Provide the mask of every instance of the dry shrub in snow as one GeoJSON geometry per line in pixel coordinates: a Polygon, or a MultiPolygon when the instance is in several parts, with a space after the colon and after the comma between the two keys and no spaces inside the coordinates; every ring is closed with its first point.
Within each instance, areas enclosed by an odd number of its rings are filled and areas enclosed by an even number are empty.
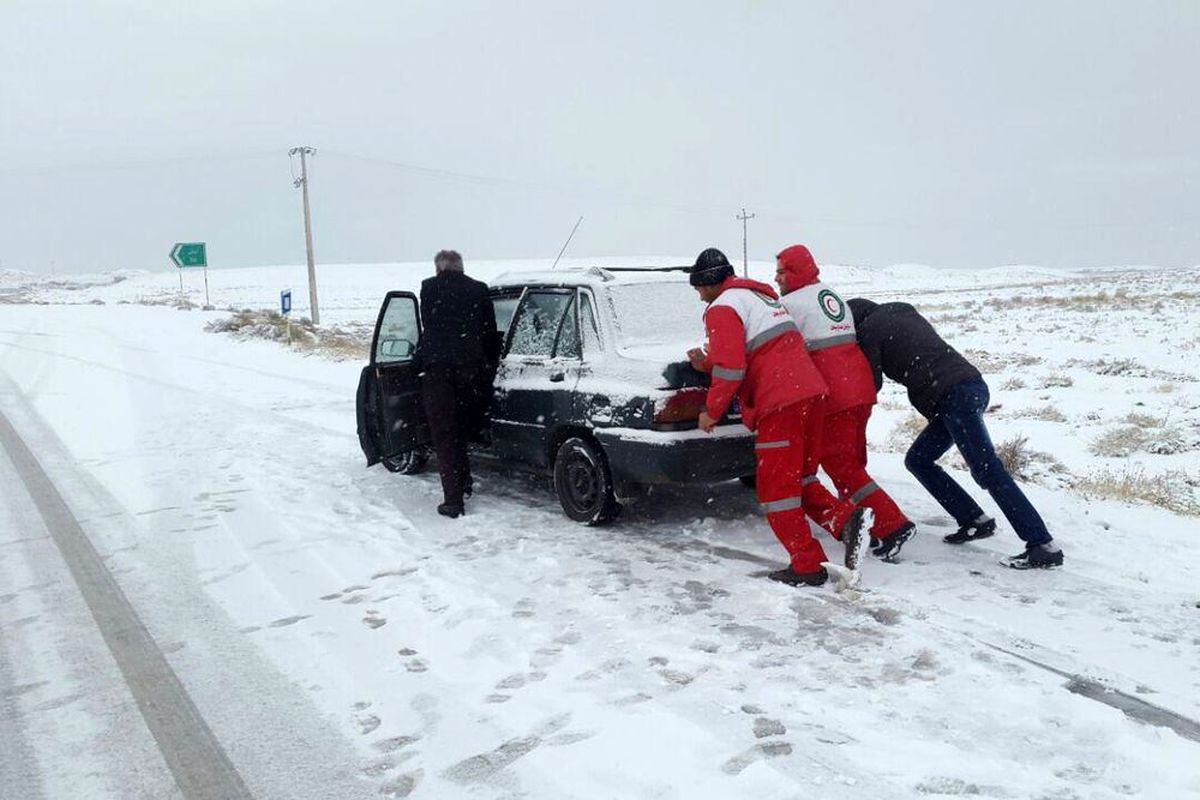
{"type": "Polygon", "coordinates": [[[1013,377],[1004,382],[1001,386],[1001,389],[1006,390],[1018,390],[1026,387],[1026,383],[1019,377],[1013,377]]]}
{"type": "Polygon", "coordinates": [[[1157,428],[1165,426],[1165,419],[1137,412],[1131,412],[1126,416],[1124,421],[1129,424],[1141,428],[1157,428]]]}
{"type": "Polygon", "coordinates": [[[293,348],[337,361],[367,359],[371,330],[365,326],[357,326],[347,329],[337,327],[317,328],[306,318],[292,319],[289,332],[288,319],[278,312],[244,309],[227,318],[210,322],[204,327],[208,332],[228,333],[241,340],[261,339],[288,344],[293,348]]]}
{"type": "Polygon", "coordinates": [[[1176,392],[1177,386],[1172,383],[1163,383],[1153,387],[1153,392],[1161,394],[1170,394],[1176,392]]]}
{"type": "Polygon", "coordinates": [[[1012,416],[1018,418],[1027,418],[1053,422],[1064,422],[1068,419],[1064,414],[1051,404],[1039,407],[1022,409],[1014,412],[1012,416]]]}
{"type": "Polygon", "coordinates": [[[1122,471],[1102,470],[1077,478],[1073,485],[1074,490],[1089,498],[1108,499],[1130,502],[1143,502],[1181,514],[1200,517],[1200,477],[1177,469],[1156,475],[1146,475],[1142,469],[1127,469],[1122,471]]]}
{"type": "Polygon", "coordinates": [[[976,349],[966,349],[963,354],[983,373],[990,374],[1001,372],[1010,367],[1027,367],[1042,363],[1043,359],[1037,356],[1025,353],[998,353],[976,349]]]}
{"type": "Polygon", "coordinates": [[[1001,443],[996,448],[997,455],[1007,471],[1015,478],[1025,478],[1028,468],[1033,461],[1028,446],[1028,437],[1019,435],[1001,443]]]}
{"type": "Polygon", "coordinates": [[[898,422],[893,428],[888,437],[884,449],[889,452],[906,452],[916,437],[924,430],[928,423],[924,417],[916,413],[912,414],[898,422]]]}
{"type": "Polygon", "coordinates": [[[1069,375],[1061,374],[1046,375],[1041,382],[1039,388],[1066,388],[1074,385],[1074,380],[1069,375]]]}
{"type": "Polygon", "coordinates": [[[1077,366],[1085,368],[1099,375],[1132,378],[1151,378],[1162,381],[1169,381],[1173,383],[1190,383],[1198,381],[1194,374],[1172,372],[1165,370],[1149,368],[1132,358],[1104,359],[1089,360],[1071,359],[1066,362],[1066,366],[1077,366]]]}
{"type": "Polygon", "coordinates": [[[1104,457],[1127,457],[1137,452],[1142,452],[1163,455],[1170,455],[1187,451],[1194,448],[1187,441],[1179,429],[1168,424],[1165,420],[1142,414],[1132,413],[1125,418],[1126,424],[1109,430],[1099,436],[1091,445],[1089,449],[1093,454],[1104,457]]]}
{"type": "Polygon", "coordinates": [[[1047,453],[1035,450],[1028,447],[1028,436],[1018,435],[1003,442],[996,447],[997,456],[1008,472],[1016,479],[1024,481],[1038,481],[1052,477],[1060,477],[1066,473],[1065,467],[1053,456],[1047,453]]]}

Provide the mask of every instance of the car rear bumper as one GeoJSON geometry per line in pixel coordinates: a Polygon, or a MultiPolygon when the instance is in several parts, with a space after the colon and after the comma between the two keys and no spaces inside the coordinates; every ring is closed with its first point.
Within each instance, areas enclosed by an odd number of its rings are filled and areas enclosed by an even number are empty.
{"type": "Polygon", "coordinates": [[[595,429],[593,433],[604,449],[614,476],[618,481],[645,484],[692,484],[715,483],[755,473],[754,435],[740,425],[719,426],[713,434],[705,434],[698,430],[672,432],[624,428],[595,429]]]}

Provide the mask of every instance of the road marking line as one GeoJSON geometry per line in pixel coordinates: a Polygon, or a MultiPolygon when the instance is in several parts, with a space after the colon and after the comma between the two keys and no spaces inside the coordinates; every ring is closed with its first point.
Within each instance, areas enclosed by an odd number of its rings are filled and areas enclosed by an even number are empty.
{"type": "Polygon", "coordinates": [[[252,800],[252,795],[133,608],[48,476],[5,415],[0,411],[0,440],[64,559],[159,748],[181,792],[186,800],[252,800]]]}

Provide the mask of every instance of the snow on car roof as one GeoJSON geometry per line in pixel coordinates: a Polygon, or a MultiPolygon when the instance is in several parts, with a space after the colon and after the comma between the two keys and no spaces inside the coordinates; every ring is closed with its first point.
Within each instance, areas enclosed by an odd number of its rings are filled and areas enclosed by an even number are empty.
{"type": "Polygon", "coordinates": [[[554,270],[538,270],[506,272],[494,278],[490,283],[492,287],[536,285],[558,285],[569,286],[592,285],[622,285],[652,283],[671,283],[686,282],[687,277],[685,273],[678,271],[663,271],[658,267],[649,267],[644,270],[627,268],[614,270],[597,267],[574,267],[554,270]]]}

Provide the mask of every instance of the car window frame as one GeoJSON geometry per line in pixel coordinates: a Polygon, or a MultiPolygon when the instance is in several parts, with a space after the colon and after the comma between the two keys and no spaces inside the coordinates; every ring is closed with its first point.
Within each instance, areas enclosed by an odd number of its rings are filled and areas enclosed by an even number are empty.
{"type": "Polygon", "coordinates": [[[581,351],[582,360],[587,362],[590,358],[600,358],[605,352],[606,337],[598,300],[595,296],[595,291],[590,287],[580,286],[578,290],[578,309],[581,351]],[[589,303],[595,325],[594,330],[597,343],[595,352],[590,354],[584,346],[584,338],[582,334],[584,326],[583,304],[584,298],[589,303]]]}
{"type": "Polygon", "coordinates": [[[558,341],[566,314],[559,321],[558,328],[555,332],[554,342],[549,355],[525,353],[512,353],[511,349],[518,319],[524,311],[530,296],[534,294],[555,294],[572,296],[568,301],[573,304],[573,296],[577,287],[557,286],[530,285],[525,287],[521,294],[519,302],[514,312],[505,338],[504,349],[502,359],[510,359],[519,360],[525,363],[547,363],[554,360],[558,345],[558,341]]]}
{"type": "Polygon", "coordinates": [[[421,317],[419,299],[414,292],[394,290],[386,293],[376,318],[376,322],[372,335],[368,364],[372,367],[385,367],[393,365],[411,364],[416,360],[423,335],[423,321],[421,317]],[[413,344],[414,349],[408,358],[382,361],[378,357],[378,350],[384,321],[393,302],[398,300],[410,301],[413,305],[414,319],[416,326],[417,340],[413,344]]]}

